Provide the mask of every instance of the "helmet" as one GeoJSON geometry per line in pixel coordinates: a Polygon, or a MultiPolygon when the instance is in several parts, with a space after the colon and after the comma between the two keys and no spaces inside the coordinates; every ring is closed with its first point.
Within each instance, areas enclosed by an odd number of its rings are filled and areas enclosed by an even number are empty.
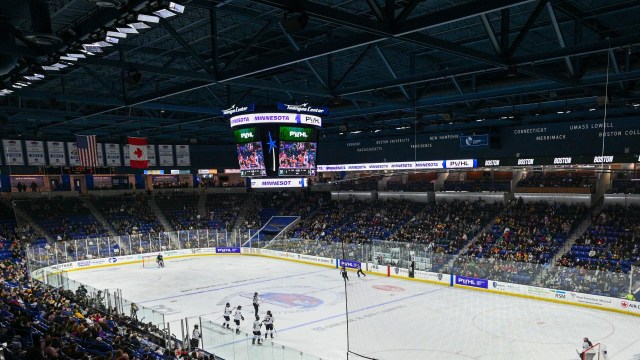
{"type": "Polygon", "coordinates": [[[240,310],[241,310],[241,306],[238,306],[237,309],[240,310]]]}
{"type": "Polygon", "coordinates": [[[226,307],[229,307],[230,305],[230,303],[226,303],[226,307]]]}
{"type": "Polygon", "coordinates": [[[258,292],[255,292],[254,295],[258,295],[258,292]]]}
{"type": "Polygon", "coordinates": [[[586,337],[584,337],[583,341],[588,341],[590,340],[586,337]]]}
{"type": "Polygon", "coordinates": [[[268,315],[272,315],[270,310],[268,310],[267,313],[268,315]]]}

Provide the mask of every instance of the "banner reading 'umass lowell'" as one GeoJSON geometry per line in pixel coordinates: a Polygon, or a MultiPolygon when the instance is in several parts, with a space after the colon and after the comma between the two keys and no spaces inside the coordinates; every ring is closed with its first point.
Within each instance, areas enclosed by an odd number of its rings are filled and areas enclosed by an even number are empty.
{"type": "Polygon", "coordinates": [[[450,159],[487,158],[492,159],[526,157],[561,157],[570,156],[601,155],[604,137],[604,155],[629,154],[640,154],[640,120],[633,118],[621,119],[609,120],[605,123],[600,120],[499,128],[498,140],[489,147],[469,147],[461,150],[460,134],[456,132],[399,135],[391,137],[378,137],[344,138],[333,141],[323,141],[318,152],[318,165],[397,162],[450,159]]]}

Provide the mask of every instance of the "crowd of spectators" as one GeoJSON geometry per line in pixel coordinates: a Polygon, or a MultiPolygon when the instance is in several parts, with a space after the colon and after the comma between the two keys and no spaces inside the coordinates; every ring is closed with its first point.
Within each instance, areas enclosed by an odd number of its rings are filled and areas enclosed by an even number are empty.
{"type": "Polygon", "coordinates": [[[157,193],[155,197],[156,203],[174,231],[201,229],[207,229],[209,226],[207,219],[199,213],[198,208],[199,194],[174,192],[166,192],[162,193],[157,193]]]}
{"type": "Polygon", "coordinates": [[[594,188],[596,181],[595,175],[593,173],[571,172],[549,172],[535,171],[527,174],[525,178],[519,181],[517,185],[519,187],[571,187],[594,188]]]}
{"type": "Polygon", "coordinates": [[[511,261],[538,263],[547,263],[551,258],[562,246],[578,222],[584,219],[588,209],[584,206],[542,202],[532,203],[525,203],[520,199],[511,203],[502,214],[494,219],[490,229],[480,233],[469,247],[465,254],[479,257],[493,257],[511,261]]]}
{"type": "Polygon", "coordinates": [[[218,230],[219,229],[232,229],[239,215],[246,196],[245,194],[223,194],[211,193],[206,195],[205,207],[208,213],[208,220],[209,228],[218,230]]]}
{"type": "Polygon", "coordinates": [[[36,199],[15,201],[17,206],[25,212],[45,230],[49,232],[56,240],[66,240],[107,236],[108,232],[78,198],[67,198],[59,197],[52,199],[36,199]]]}
{"type": "Polygon", "coordinates": [[[139,360],[214,359],[215,357],[194,349],[192,352],[180,348],[182,343],[175,341],[167,344],[165,335],[152,325],[139,322],[136,318],[126,316],[106,307],[99,294],[88,294],[85,287],[81,286],[74,292],[65,290],[50,288],[34,280],[30,282],[24,259],[24,254],[19,242],[0,239],[0,244],[10,252],[10,256],[3,258],[0,263],[0,341],[2,345],[0,352],[3,358],[10,360],[69,359],[92,360],[139,360]]]}
{"type": "Polygon", "coordinates": [[[550,271],[544,282],[551,286],[579,291],[612,296],[617,296],[624,291],[628,291],[628,274],[632,266],[640,266],[640,207],[636,206],[625,207],[617,205],[610,205],[602,209],[600,213],[593,216],[591,223],[583,235],[578,238],[570,250],[557,261],[557,267],[550,271]]]}
{"type": "Polygon", "coordinates": [[[134,193],[120,196],[96,198],[91,200],[95,206],[105,217],[115,230],[118,235],[156,234],[165,230],[160,222],[157,218],[149,204],[146,196],[134,193]]]}
{"type": "Polygon", "coordinates": [[[502,209],[502,203],[489,204],[482,200],[472,201],[456,201],[449,202],[431,203],[423,205],[422,210],[402,226],[397,232],[390,236],[389,240],[427,244],[434,243],[435,253],[457,254],[466,243],[502,209]]]}

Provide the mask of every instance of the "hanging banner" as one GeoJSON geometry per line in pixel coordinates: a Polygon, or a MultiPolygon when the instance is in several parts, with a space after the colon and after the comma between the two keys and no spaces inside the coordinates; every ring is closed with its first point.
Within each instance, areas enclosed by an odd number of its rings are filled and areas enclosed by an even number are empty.
{"type": "Polygon", "coordinates": [[[177,166],[190,166],[190,150],[189,145],[176,145],[176,158],[177,166]]]}
{"type": "Polygon", "coordinates": [[[160,166],[174,166],[173,151],[173,145],[158,145],[158,152],[159,162],[160,166]]]}
{"type": "Polygon", "coordinates": [[[5,155],[5,159],[6,165],[24,165],[24,159],[21,140],[3,139],[3,146],[5,155]]]}
{"type": "Polygon", "coordinates": [[[147,153],[148,165],[149,167],[156,166],[157,166],[157,160],[155,148],[155,145],[147,145],[147,153]]]}
{"type": "Polygon", "coordinates": [[[103,144],[101,143],[97,143],[96,145],[97,151],[98,167],[104,167],[105,165],[105,160],[103,148],[103,144]]]}
{"type": "Polygon", "coordinates": [[[130,154],[129,145],[124,143],[123,148],[124,166],[130,166],[130,154]]]}
{"type": "Polygon", "coordinates": [[[47,141],[48,157],[49,166],[67,166],[67,161],[63,142],[53,141],[47,141]]]}
{"type": "Polygon", "coordinates": [[[39,166],[45,166],[45,158],[44,145],[43,141],[31,140],[26,140],[27,162],[28,165],[39,166]]]}
{"type": "Polygon", "coordinates": [[[115,166],[122,166],[122,159],[120,151],[120,145],[111,143],[105,143],[105,150],[106,166],[112,167],[115,166]]]}
{"type": "Polygon", "coordinates": [[[74,142],[67,142],[67,148],[69,156],[69,165],[72,166],[79,166],[81,165],[76,143],[74,142]]]}

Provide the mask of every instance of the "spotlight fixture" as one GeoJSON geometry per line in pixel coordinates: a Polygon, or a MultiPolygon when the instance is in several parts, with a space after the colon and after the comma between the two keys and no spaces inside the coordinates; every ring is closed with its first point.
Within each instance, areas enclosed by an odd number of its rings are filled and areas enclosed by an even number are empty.
{"type": "Polygon", "coordinates": [[[281,19],[281,24],[284,30],[288,33],[293,33],[298,32],[304,30],[308,23],[308,15],[305,13],[301,13],[297,14],[293,13],[285,13],[282,20],[281,19]]]}

